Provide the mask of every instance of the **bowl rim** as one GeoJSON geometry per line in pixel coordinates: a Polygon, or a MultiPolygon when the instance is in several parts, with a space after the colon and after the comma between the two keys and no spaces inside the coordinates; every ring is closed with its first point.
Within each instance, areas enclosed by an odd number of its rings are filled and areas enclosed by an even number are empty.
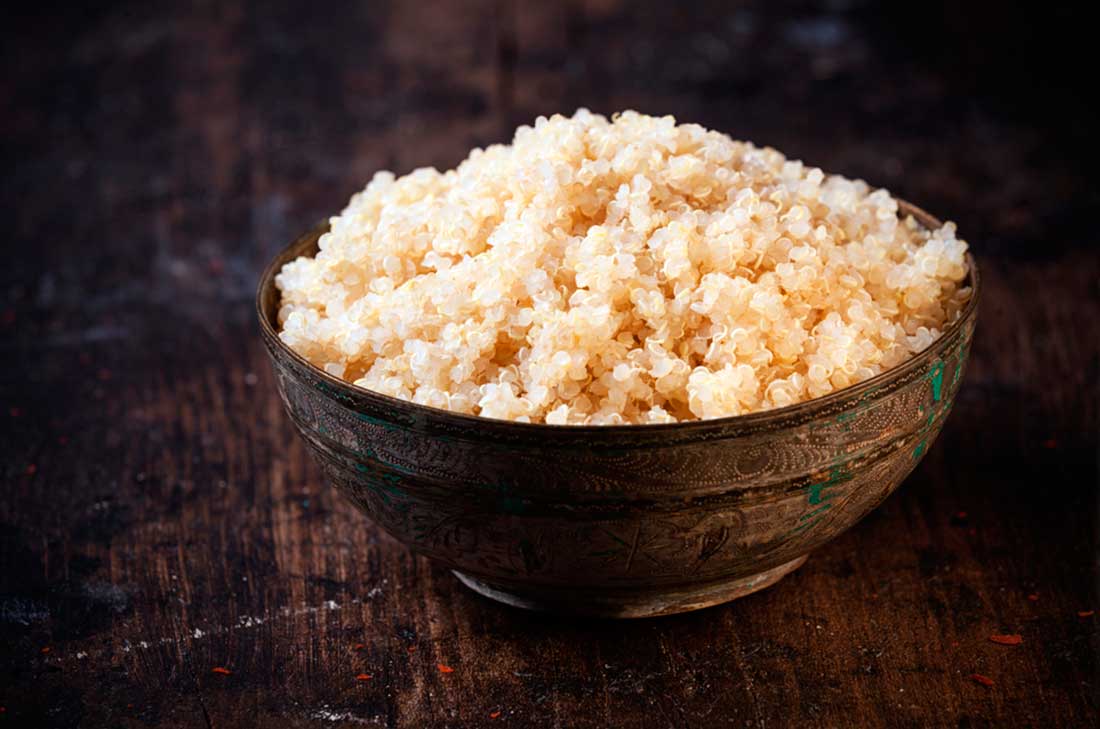
{"type": "MultiPolygon", "coordinates": [[[[298,236],[272,258],[261,273],[255,295],[255,309],[264,341],[339,394],[374,402],[380,407],[406,411],[426,421],[451,421],[454,425],[485,429],[505,428],[517,434],[536,435],[608,435],[675,433],[681,435],[689,432],[755,428],[771,422],[799,419],[861,393],[878,389],[882,385],[924,367],[939,356],[943,343],[950,341],[975,318],[981,294],[981,280],[976,260],[969,250],[966,255],[971,296],[955,320],[926,349],[873,377],[821,396],[783,407],[732,416],[665,423],[615,424],[608,425],[528,423],[445,410],[375,392],[329,374],[309,361],[282,341],[275,326],[264,311],[264,294],[274,289],[276,276],[285,264],[297,257],[295,253],[306,238],[314,237],[313,244],[329,229],[331,219],[324,219],[298,236]]],[[[930,231],[942,227],[944,223],[923,209],[896,196],[899,217],[911,216],[930,231]]]]}

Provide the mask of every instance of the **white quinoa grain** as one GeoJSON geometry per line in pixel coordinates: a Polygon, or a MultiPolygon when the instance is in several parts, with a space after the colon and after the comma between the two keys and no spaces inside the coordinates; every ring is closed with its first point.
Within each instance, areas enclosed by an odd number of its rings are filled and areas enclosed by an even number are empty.
{"type": "Polygon", "coordinates": [[[965,245],[950,222],[933,232],[898,214],[898,203],[885,191],[788,160],[783,155],[700,127],[627,111],[610,120],[582,109],[571,118],[555,116],[518,129],[512,144],[476,149],[454,170],[419,169],[401,178],[382,171],[332,221],[315,257],[288,262],[275,281],[283,296],[279,316],[282,341],[325,371],[367,389],[430,406],[499,419],[560,424],[658,423],[736,415],[794,404],[870,378],[931,345],[967,302],[965,245]]]}

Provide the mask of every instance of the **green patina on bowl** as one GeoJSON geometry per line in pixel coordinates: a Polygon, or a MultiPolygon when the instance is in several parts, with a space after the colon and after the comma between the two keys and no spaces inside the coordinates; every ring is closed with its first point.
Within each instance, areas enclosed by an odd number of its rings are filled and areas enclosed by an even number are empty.
{"type": "MultiPolygon", "coordinates": [[[[288,348],[277,336],[278,291],[273,280],[286,261],[315,252],[324,224],[301,236],[273,260],[261,277],[256,302],[262,334],[287,411],[330,482],[385,530],[412,549],[452,569],[461,581],[483,595],[517,606],[568,613],[615,617],[642,617],[688,611],[731,600],[771,585],[803,563],[809,552],[855,524],[895,489],[923,457],[941,429],[962,379],[975,324],[980,285],[976,262],[968,256],[973,295],[962,314],[933,345],[910,360],[863,383],[797,405],[744,416],[671,424],[603,426],[558,426],[509,422],[447,412],[374,393],[328,375],[288,348]]],[[[914,206],[900,202],[901,211],[933,229],[942,223],[914,206]]]]}

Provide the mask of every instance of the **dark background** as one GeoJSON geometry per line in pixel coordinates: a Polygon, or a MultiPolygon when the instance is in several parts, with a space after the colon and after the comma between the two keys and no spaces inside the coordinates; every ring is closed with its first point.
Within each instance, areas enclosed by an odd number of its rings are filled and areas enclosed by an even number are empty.
{"type": "Polygon", "coordinates": [[[106,3],[87,8],[40,2],[1,23],[0,123],[5,262],[0,268],[0,468],[0,727],[483,726],[1093,726],[1097,720],[1098,586],[1098,202],[1093,28],[1076,10],[1053,3],[686,3],[597,1],[568,3],[106,3]],[[296,234],[341,206],[378,168],[453,167],[472,146],[507,140],[516,124],[583,105],[605,114],[625,108],[675,116],[777,148],[829,171],[866,179],[957,223],[980,261],[986,290],[967,378],[941,439],[900,491],[868,518],[770,591],[696,614],[626,623],[579,622],[527,614],[484,601],[380,533],[323,485],[281,410],[253,321],[252,290],[262,265],[296,234]],[[1017,648],[992,644],[994,632],[1023,635],[1017,648]]]}

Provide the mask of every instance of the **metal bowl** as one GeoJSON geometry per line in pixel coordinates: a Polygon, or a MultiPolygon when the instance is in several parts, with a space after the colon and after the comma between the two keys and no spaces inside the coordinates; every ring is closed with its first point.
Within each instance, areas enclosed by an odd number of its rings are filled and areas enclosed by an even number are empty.
{"type": "MultiPolygon", "coordinates": [[[[260,280],[256,303],[262,334],[288,412],[330,482],[386,531],[413,550],[451,568],[461,581],[481,594],[519,607],[607,617],[644,617],[694,610],[737,598],[769,586],[802,564],[810,552],[855,524],[892,492],[919,462],[940,432],[962,379],[974,328],[980,286],[975,260],[968,259],[973,296],[960,317],[931,347],[900,365],[865,382],[801,404],[745,416],[663,425],[567,426],[516,423],[447,412],[374,393],[326,374],[286,346],[277,336],[278,291],[273,280],[286,261],[313,253],[327,223],[301,236],[271,262],[260,280]]],[[[933,229],[942,223],[918,208],[902,202],[901,210],[933,229]]]]}

